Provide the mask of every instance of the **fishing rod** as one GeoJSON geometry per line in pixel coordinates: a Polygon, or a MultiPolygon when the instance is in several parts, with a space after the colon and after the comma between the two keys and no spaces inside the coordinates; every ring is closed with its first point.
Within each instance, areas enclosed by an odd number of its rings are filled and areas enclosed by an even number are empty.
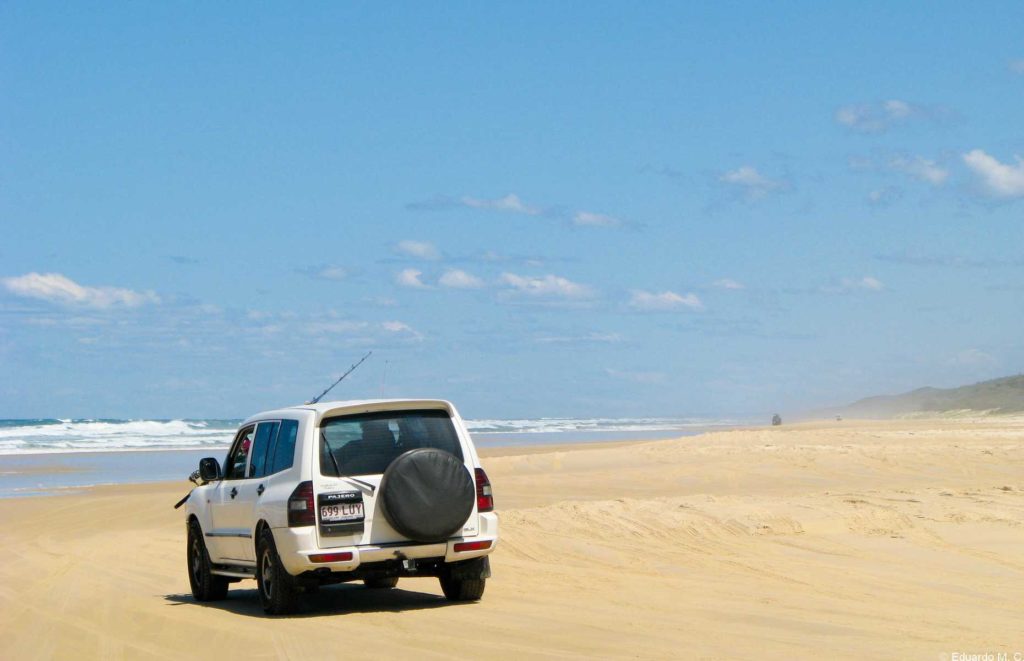
{"type": "MultiPolygon", "coordinates": [[[[372,355],[372,351],[369,351],[357,362],[352,365],[348,370],[325,390],[316,397],[310,401],[306,402],[307,405],[316,403],[339,383],[356,369],[372,355]]],[[[197,470],[190,475],[189,479],[199,487],[206,483],[200,476],[200,472],[197,470]]],[[[188,500],[192,493],[191,491],[175,504],[173,509],[178,509],[188,500]]],[[[357,480],[353,480],[358,483],[365,484],[357,480]]],[[[373,485],[366,485],[372,487],[373,485]]]]}
{"type": "Polygon", "coordinates": [[[360,360],[352,365],[347,371],[325,390],[316,397],[305,403],[308,404],[315,404],[319,402],[323,396],[324,396],[365,361],[372,355],[372,351],[368,351],[360,360]]]}

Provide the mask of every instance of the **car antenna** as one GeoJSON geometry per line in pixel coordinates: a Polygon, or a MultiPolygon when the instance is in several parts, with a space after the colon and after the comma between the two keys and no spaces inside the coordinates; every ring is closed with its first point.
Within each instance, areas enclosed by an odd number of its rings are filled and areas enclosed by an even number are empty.
{"type": "Polygon", "coordinates": [[[306,403],[307,405],[318,403],[321,399],[324,396],[365,361],[372,353],[372,351],[368,351],[359,361],[355,363],[340,377],[325,390],[314,398],[306,403]]]}

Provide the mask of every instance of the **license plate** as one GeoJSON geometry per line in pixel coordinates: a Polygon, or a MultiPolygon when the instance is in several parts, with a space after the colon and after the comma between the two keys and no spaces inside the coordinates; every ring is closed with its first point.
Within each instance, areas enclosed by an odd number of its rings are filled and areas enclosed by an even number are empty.
{"type": "Polygon", "coordinates": [[[334,523],[356,521],[363,520],[364,516],[363,502],[351,502],[353,503],[320,504],[320,518],[323,523],[334,523]]]}
{"type": "Polygon", "coordinates": [[[321,493],[318,497],[318,506],[320,522],[319,530],[322,535],[334,536],[358,534],[363,530],[365,515],[364,503],[362,493],[358,491],[347,491],[343,492],[321,493]]]}

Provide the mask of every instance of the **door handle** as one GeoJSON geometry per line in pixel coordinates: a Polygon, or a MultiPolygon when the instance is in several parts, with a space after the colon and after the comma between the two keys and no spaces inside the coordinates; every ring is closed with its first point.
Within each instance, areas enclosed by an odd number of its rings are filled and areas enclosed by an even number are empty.
{"type": "Polygon", "coordinates": [[[257,493],[260,497],[265,490],[264,484],[260,484],[257,489],[257,493]]]}
{"type": "Polygon", "coordinates": [[[237,496],[238,492],[237,488],[233,487],[231,491],[229,493],[231,498],[233,499],[237,496]]]}

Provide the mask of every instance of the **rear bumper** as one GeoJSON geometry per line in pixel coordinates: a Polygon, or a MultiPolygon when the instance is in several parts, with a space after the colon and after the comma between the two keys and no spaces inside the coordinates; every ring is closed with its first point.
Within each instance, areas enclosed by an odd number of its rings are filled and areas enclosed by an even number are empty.
{"type": "Polygon", "coordinates": [[[445,563],[457,562],[487,555],[493,551],[497,544],[498,530],[497,515],[493,513],[480,514],[480,534],[465,538],[459,537],[433,544],[406,543],[319,548],[317,542],[317,532],[314,526],[295,528],[276,528],[272,530],[279,557],[286,570],[294,576],[313,570],[327,569],[332,572],[353,572],[363,564],[400,560],[411,560],[443,557],[445,563]],[[319,554],[341,554],[352,553],[351,560],[331,562],[313,562],[310,557],[319,554]],[[462,542],[489,542],[490,546],[484,549],[456,551],[454,546],[462,542]]]}

